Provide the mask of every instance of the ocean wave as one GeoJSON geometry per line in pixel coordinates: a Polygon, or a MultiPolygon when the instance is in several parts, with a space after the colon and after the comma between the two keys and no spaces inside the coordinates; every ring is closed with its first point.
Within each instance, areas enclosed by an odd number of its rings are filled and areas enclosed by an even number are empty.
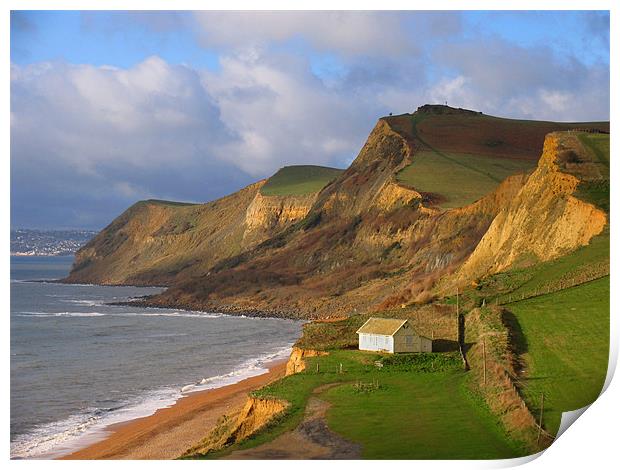
{"type": "Polygon", "coordinates": [[[30,312],[24,311],[22,312],[18,312],[17,316],[30,317],[96,317],[108,315],[106,313],[96,312],[30,312]]]}
{"type": "Polygon", "coordinates": [[[107,430],[108,426],[153,414],[157,410],[171,406],[188,393],[223,387],[268,372],[267,365],[274,361],[287,358],[290,353],[293,342],[254,358],[249,359],[241,363],[230,372],[225,374],[204,378],[184,386],[168,387],[149,392],[129,403],[103,409],[99,408],[92,408],[80,414],[73,415],[63,420],[38,426],[30,432],[16,437],[11,443],[11,459],[57,458],[85,447],[104,438],[109,434],[107,430]]]}
{"type": "Polygon", "coordinates": [[[75,304],[89,306],[101,306],[103,305],[101,301],[99,300],[89,300],[83,299],[85,300],[79,300],[71,299],[69,300],[62,300],[62,302],[75,304]]]}
{"type": "Polygon", "coordinates": [[[255,358],[250,359],[243,362],[232,371],[228,373],[220,375],[204,378],[194,384],[190,384],[183,387],[180,391],[185,392],[191,390],[197,391],[218,388],[240,382],[245,379],[263,374],[269,371],[266,365],[275,361],[287,359],[290,354],[293,343],[292,343],[255,358]]]}
{"type": "Polygon", "coordinates": [[[157,317],[161,316],[168,317],[196,318],[220,318],[225,315],[218,313],[212,313],[192,311],[175,311],[173,312],[124,312],[114,313],[114,315],[121,316],[134,316],[157,317]]]}
{"type": "MultiPolygon", "coordinates": [[[[16,313],[17,316],[28,317],[94,317],[105,316],[128,317],[132,317],[136,316],[141,317],[166,317],[189,318],[209,318],[207,319],[218,318],[225,316],[222,314],[218,314],[195,312],[159,312],[155,313],[147,312],[118,312],[114,311],[106,312],[44,312],[22,311],[16,313]]],[[[94,304],[91,306],[103,306],[94,304]]]]}
{"type": "Polygon", "coordinates": [[[108,408],[91,408],[82,413],[71,415],[66,419],[38,426],[28,433],[16,437],[10,444],[10,454],[12,459],[48,459],[57,458],[71,453],[78,449],[85,447],[106,437],[109,433],[106,428],[114,424],[151,415],[155,410],[168,407],[174,404],[182,395],[174,388],[165,388],[150,393],[131,402],[108,408]]]}

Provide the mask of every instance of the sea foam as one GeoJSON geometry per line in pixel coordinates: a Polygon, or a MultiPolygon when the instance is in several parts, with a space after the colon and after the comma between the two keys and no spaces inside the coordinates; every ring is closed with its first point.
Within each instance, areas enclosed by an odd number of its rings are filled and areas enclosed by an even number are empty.
{"type": "Polygon", "coordinates": [[[293,343],[243,362],[228,373],[201,379],[188,385],[173,387],[166,387],[148,392],[143,396],[113,408],[103,409],[91,408],[82,413],[72,415],[66,419],[38,426],[30,432],[16,437],[11,443],[11,459],[51,459],[63,456],[103,439],[109,435],[108,427],[115,424],[151,415],[157,410],[172,406],[181,398],[191,392],[214,389],[237,383],[245,379],[263,374],[268,371],[267,365],[272,362],[285,359],[289,356],[293,343]]]}

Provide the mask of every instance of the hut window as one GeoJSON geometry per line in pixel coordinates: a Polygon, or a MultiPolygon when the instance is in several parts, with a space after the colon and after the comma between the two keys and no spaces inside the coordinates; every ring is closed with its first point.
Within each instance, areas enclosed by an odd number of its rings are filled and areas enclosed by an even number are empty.
{"type": "Polygon", "coordinates": [[[410,346],[413,344],[413,336],[408,335],[407,337],[406,335],[406,343],[409,347],[410,346]]]}

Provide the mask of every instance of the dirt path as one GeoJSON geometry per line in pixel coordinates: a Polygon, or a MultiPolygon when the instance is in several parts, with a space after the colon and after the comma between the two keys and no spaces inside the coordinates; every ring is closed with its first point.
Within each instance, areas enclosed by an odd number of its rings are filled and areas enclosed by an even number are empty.
{"type": "Polygon", "coordinates": [[[325,417],[327,411],[331,405],[316,396],[329,388],[342,384],[327,384],[315,389],[308,402],[303,420],[296,429],[285,433],[270,442],[251,449],[235,451],[225,458],[230,459],[357,459],[361,458],[361,446],[351,442],[334,433],[328,428],[325,417]]]}

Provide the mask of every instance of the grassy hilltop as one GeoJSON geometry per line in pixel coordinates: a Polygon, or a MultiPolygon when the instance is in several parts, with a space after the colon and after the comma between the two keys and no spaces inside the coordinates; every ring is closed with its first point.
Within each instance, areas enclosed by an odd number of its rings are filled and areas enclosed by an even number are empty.
{"type": "Polygon", "coordinates": [[[281,169],[268,179],[261,189],[261,193],[266,196],[290,196],[305,195],[318,192],[329,183],[335,179],[343,170],[327,167],[308,165],[299,165],[297,166],[288,166],[281,169]]]}

